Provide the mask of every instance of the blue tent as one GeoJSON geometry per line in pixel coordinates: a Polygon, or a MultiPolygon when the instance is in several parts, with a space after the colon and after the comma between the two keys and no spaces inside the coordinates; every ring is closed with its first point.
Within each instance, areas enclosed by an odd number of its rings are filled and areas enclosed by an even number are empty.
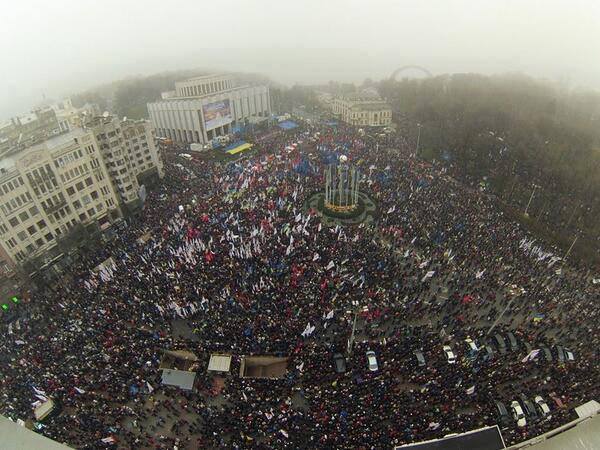
{"type": "Polygon", "coordinates": [[[298,124],[292,121],[286,120],[287,121],[280,122],[278,125],[280,128],[287,131],[288,130],[294,129],[298,127],[298,124]]]}

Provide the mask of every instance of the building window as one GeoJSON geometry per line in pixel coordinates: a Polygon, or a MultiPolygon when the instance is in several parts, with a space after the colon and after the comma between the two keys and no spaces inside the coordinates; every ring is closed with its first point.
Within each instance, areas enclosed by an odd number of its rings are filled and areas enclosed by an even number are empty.
{"type": "Polygon", "coordinates": [[[17,235],[20,241],[26,241],[28,237],[25,231],[20,231],[17,235]]]}
{"type": "Polygon", "coordinates": [[[19,214],[20,221],[21,220],[23,222],[29,218],[29,214],[28,216],[27,212],[24,211],[19,214]]]}
{"type": "Polygon", "coordinates": [[[85,182],[87,186],[91,186],[93,183],[93,181],[91,177],[88,177],[85,181],[85,182]]]}
{"type": "Polygon", "coordinates": [[[73,196],[75,193],[75,189],[71,186],[66,189],[66,190],[69,196],[73,196]]]}
{"type": "Polygon", "coordinates": [[[16,227],[19,223],[18,219],[15,217],[14,217],[9,220],[9,223],[12,227],[16,227]]]}
{"type": "Polygon", "coordinates": [[[38,238],[35,242],[38,247],[40,247],[44,245],[44,240],[42,238],[38,238]]]}
{"type": "Polygon", "coordinates": [[[83,183],[82,182],[78,182],[76,185],[76,187],[77,191],[81,191],[84,187],[83,183]]]}
{"type": "Polygon", "coordinates": [[[28,233],[32,236],[37,232],[37,230],[34,225],[31,225],[31,226],[27,228],[28,233]]]}

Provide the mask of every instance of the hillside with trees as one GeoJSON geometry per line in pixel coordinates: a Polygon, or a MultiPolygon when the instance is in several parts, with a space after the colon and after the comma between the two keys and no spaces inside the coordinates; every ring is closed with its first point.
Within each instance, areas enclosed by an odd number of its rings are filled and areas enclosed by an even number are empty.
{"type": "Polygon", "coordinates": [[[419,156],[446,164],[452,174],[476,186],[484,187],[520,212],[524,211],[535,188],[527,221],[533,226],[542,226],[558,240],[570,243],[575,235],[579,236],[579,249],[598,255],[600,228],[600,93],[569,90],[520,75],[490,76],[471,74],[457,74],[423,79],[385,80],[379,83],[380,93],[391,102],[397,120],[405,126],[415,141],[420,127],[419,156]]]}

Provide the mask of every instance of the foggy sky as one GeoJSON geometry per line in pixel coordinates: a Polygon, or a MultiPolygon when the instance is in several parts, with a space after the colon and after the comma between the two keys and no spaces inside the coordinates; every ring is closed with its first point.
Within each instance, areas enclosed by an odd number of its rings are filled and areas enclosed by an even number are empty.
{"type": "Polygon", "coordinates": [[[600,88],[600,1],[596,0],[359,0],[53,0],[2,0],[0,11],[0,119],[27,111],[45,96],[57,98],[124,77],[187,68],[260,72],[284,84],[325,82],[331,80],[361,82],[366,78],[378,79],[389,76],[395,68],[405,65],[421,65],[435,74],[453,72],[505,73],[517,71],[574,85],[600,88]]]}

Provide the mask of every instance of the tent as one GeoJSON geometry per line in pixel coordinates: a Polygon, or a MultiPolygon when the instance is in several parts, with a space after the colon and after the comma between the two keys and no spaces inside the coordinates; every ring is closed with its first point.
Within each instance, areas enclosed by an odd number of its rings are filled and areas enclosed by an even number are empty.
{"type": "Polygon", "coordinates": [[[248,356],[242,358],[240,369],[240,377],[247,378],[259,378],[276,379],[283,378],[287,371],[288,357],[260,356],[248,356]]]}
{"type": "Polygon", "coordinates": [[[180,387],[181,389],[192,390],[195,382],[196,371],[199,366],[197,356],[188,351],[181,350],[175,351],[165,351],[159,367],[162,372],[162,384],[180,387]]]}
{"type": "Polygon", "coordinates": [[[289,120],[285,120],[285,121],[279,123],[278,126],[282,129],[287,131],[288,130],[294,129],[298,127],[298,124],[294,122],[289,120]]]}
{"type": "Polygon", "coordinates": [[[209,363],[207,371],[224,372],[230,372],[231,360],[232,359],[231,355],[212,354],[209,363]]]}

